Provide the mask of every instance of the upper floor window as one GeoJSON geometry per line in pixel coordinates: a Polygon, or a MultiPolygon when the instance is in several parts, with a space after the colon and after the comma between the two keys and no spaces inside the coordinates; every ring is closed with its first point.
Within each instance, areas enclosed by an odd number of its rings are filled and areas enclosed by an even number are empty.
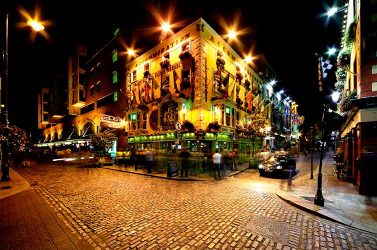
{"type": "Polygon", "coordinates": [[[114,36],[116,36],[120,31],[119,27],[115,29],[114,32],[114,36]]]}
{"type": "Polygon", "coordinates": [[[90,96],[94,96],[94,85],[90,87],[90,96]]]}
{"type": "Polygon", "coordinates": [[[118,81],[118,75],[117,71],[113,71],[112,74],[112,81],[115,85],[118,81]]]}
{"type": "Polygon", "coordinates": [[[137,81],[136,80],[136,70],[134,70],[131,75],[131,82],[137,81]]]}
{"type": "Polygon", "coordinates": [[[118,54],[117,50],[113,50],[112,53],[112,61],[113,63],[116,62],[118,58],[118,54]]]}
{"type": "Polygon", "coordinates": [[[101,89],[101,81],[98,81],[96,85],[96,91],[100,91],[101,89]]]}
{"type": "Polygon", "coordinates": [[[146,113],[139,112],[135,113],[137,112],[129,114],[130,128],[132,130],[142,129],[146,129],[147,125],[147,117],[146,113]]]}
{"type": "Polygon", "coordinates": [[[113,97],[113,99],[114,103],[118,101],[118,92],[116,92],[118,91],[114,92],[113,97]]]}

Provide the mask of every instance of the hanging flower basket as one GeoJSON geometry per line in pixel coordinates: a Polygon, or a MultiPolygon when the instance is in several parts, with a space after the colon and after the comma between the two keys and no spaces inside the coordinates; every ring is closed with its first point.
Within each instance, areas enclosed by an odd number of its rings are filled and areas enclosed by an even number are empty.
{"type": "Polygon", "coordinates": [[[342,92],[344,88],[344,81],[342,80],[339,81],[339,79],[335,84],[335,88],[338,92],[342,92]]]}
{"type": "Polygon", "coordinates": [[[352,48],[350,47],[345,47],[340,51],[338,55],[337,60],[338,67],[348,69],[350,65],[350,60],[351,52],[352,48]]]}
{"type": "Polygon", "coordinates": [[[207,129],[208,132],[219,132],[221,126],[219,125],[217,121],[213,122],[212,122],[208,124],[207,129]]]}
{"type": "Polygon", "coordinates": [[[193,123],[187,120],[185,120],[182,125],[182,129],[187,130],[189,132],[194,132],[195,130],[195,128],[193,123]]]}
{"type": "Polygon", "coordinates": [[[163,69],[167,69],[170,65],[170,60],[168,59],[163,60],[160,64],[161,68],[163,69]]]}
{"type": "Polygon", "coordinates": [[[345,47],[350,47],[354,43],[356,36],[357,21],[355,20],[351,22],[344,33],[343,38],[342,36],[342,41],[345,47]]]}
{"type": "Polygon", "coordinates": [[[346,113],[351,110],[352,104],[351,106],[353,99],[354,101],[357,97],[357,94],[356,89],[354,89],[347,95],[342,96],[341,100],[339,102],[338,108],[341,113],[346,113]]]}
{"type": "Polygon", "coordinates": [[[336,77],[338,81],[346,80],[347,73],[345,69],[343,68],[338,68],[336,72],[336,77]]]}
{"type": "Polygon", "coordinates": [[[216,64],[218,68],[220,67],[224,67],[225,63],[225,60],[223,58],[219,57],[218,57],[216,61],[216,64]]]}
{"type": "Polygon", "coordinates": [[[243,102],[239,96],[237,96],[236,99],[236,104],[240,106],[244,103],[243,102]]]}

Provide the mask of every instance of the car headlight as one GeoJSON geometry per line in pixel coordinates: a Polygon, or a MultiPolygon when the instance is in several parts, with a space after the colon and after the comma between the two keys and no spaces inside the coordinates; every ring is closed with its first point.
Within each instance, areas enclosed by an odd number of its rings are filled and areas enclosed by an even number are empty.
{"type": "Polygon", "coordinates": [[[261,164],[259,164],[258,168],[260,169],[264,169],[264,166],[261,164]]]}
{"type": "Polygon", "coordinates": [[[277,165],[276,169],[280,170],[281,168],[282,170],[282,166],[281,165],[277,165]]]}

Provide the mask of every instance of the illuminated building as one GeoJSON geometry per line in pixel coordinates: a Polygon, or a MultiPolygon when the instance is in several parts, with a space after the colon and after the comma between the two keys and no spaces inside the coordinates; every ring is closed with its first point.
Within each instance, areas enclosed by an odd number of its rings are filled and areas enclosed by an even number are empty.
{"type": "MultiPolygon", "coordinates": [[[[215,148],[224,149],[238,148],[242,153],[249,153],[262,146],[263,139],[267,134],[267,128],[271,128],[271,113],[274,94],[270,79],[255,72],[235,50],[202,19],[198,20],[171,36],[143,54],[130,61],[120,53],[125,50],[121,45],[121,32],[117,35],[90,59],[85,65],[85,70],[80,70],[77,65],[69,72],[73,77],[69,85],[69,113],[78,115],[70,119],[70,125],[59,124],[44,130],[45,138],[52,138],[51,133],[68,134],[75,128],[79,137],[89,135],[88,131],[96,133],[105,129],[112,129],[128,137],[128,144],[121,147],[133,147],[140,148],[151,147],[163,153],[174,153],[181,146],[185,146],[192,151],[211,153],[215,148]],[[257,137],[239,129],[246,124],[252,125],[256,116],[264,120],[257,137]],[[81,73],[85,74],[85,88],[80,85],[81,73]]],[[[67,137],[61,136],[63,140],[67,137]]]]}

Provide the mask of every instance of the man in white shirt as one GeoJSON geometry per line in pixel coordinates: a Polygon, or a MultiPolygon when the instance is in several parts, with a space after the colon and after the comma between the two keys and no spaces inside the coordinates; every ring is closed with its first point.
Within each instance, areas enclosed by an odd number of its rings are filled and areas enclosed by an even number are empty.
{"type": "Polygon", "coordinates": [[[215,152],[212,157],[213,161],[214,169],[214,177],[215,179],[219,179],[221,178],[220,167],[221,161],[221,157],[222,157],[217,148],[215,151],[215,152]]]}

